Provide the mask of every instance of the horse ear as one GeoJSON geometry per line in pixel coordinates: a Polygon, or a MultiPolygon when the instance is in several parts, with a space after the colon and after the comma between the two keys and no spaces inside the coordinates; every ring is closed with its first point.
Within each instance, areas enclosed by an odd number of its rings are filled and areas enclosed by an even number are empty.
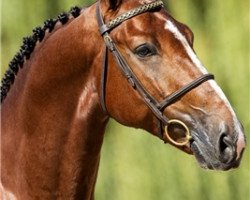
{"type": "Polygon", "coordinates": [[[122,0],[105,0],[106,2],[106,4],[110,10],[116,10],[122,2],[122,0]]]}

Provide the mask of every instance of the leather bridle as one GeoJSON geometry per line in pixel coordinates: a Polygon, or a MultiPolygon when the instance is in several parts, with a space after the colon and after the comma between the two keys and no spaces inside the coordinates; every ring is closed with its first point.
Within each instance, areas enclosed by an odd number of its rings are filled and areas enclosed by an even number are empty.
{"type": "Polygon", "coordinates": [[[96,10],[96,15],[100,33],[104,40],[105,44],[105,48],[104,59],[102,68],[100,101],[104,112],[108,114],[105,102],[106,83],[108,66],[108,49],[109,49],[116,61],[122,73],[128,81],[131,86],[139,93],[143,100],[157,118],[159,123],[159,135],[165,142],[168,141],[177,146],[183,146],[189,143],[192,137],[188,128],[182,121],[175,119],[169,120],[163,113],[165,108],[169,106],[177,101],[186,94],[204,82],[214,78],[214,75],[210,74],[205,74],[178,90],[166,97],[162,102],[158,102],[144,87],[138,79],[121,54],[117,48],[115,43],[109,35],[110,31],[125,21],[140,14],[150,11],[155,11],[161,9],[163,6],[163,2],[160,0],[155,1],[144,5],[142,5],[123,14],[105,24],[101,15],[100,4],[98,0],[96,10]],[[175,124],[182,127],[186,131],[185,135],[181,141],[177,141],[171,137],[168,130],[170,126],[175,124]],[[163,134],[162,128],[165,124],[165,131],[163,134]]]}

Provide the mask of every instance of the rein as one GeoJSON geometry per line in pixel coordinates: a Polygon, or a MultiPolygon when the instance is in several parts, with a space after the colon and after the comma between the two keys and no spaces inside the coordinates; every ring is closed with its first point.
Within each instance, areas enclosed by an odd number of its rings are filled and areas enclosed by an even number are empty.
{"type": "Polygon", "coordinates": [[[112,30],[123,22],[131,18],[146,12],[150,11],[154,11],[163,7],[163,2],[160,0],[155,0],[157,1],[140,6],[125,13],[105,24],[101,13],[99,0],[97,3],[96,11],[96,15],[100,33],[104,40],[105,44],[104,60],[102,65],[101,86],[101,92],[100,97],[101,105],[105,113],[108,114],[105,101],[106,84],[108,65],[108,50],[111,52],[117,63],[122,73],[128,81],[131,86],[139,93],[145,103],[151,110],[158,120],[159,128],[159,136],[166,142],[167,140],[173,144],[177,146],[183,146],[189,143],[192,138],[188,127],[182,121],[175,119],[169,120],[163,113],[165,108],[169,106],[177,101],[186,94],[203,83],[211,79],[214,79],[214,75],[210,74],[205,74],[178,90],[171,94],[167,97],[161,102],[159,102],[151,95],[149,93],[140,82],[119,51],[115,43],[112,39],[109,34],[112,30]],[[185,136],[181,138],[181,141],[177,141],[173,138],[169,132],[169,127],[172,125],[177,125],[181,127],[185,130],[185,136]],[[165,125],[164,132],[163,134],[162,129],[163,125],[165,125]]]}

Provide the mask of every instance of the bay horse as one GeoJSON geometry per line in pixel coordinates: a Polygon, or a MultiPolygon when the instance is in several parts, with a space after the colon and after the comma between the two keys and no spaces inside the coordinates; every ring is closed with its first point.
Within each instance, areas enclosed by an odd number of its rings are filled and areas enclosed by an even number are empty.
{"type": "Polygon", "coordinates": [[[202,65],[193,50],[193,34],[187,26],[175,20],[165,10],[161,0],[101,0],[86,9],[75,7],[68,13],[60,14],[57,19],[47,20],[44,25],[33,30],[33,35],[24,39],[20,52],[15,55],[2,81],[1,92],[1,199],[27,200],[32,199],[94,199],[94,191],[100,158],[100,152],[107,122],[111,117],[123,125],[143,129],[183,151],[194,155],[201,167],[208,169],[225,170],[238,167],[245,147],[245,138],[242,127],[227,99],[213,78],[202,65]]]}

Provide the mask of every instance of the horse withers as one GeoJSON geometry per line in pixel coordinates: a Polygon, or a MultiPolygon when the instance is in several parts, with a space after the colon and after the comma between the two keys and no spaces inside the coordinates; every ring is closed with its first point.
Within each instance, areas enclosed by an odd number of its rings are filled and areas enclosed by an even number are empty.
{"type": "Polygon", "coordinates": [[[202,65],[193,50],[193,34],[188,27],[172,18],[164,9],[161,1],[142,0],[138,1],[126,0],[101,0],[86,9],[73,8],[69,13],[60,14],[57,19],[47,20],[43,27],[36,27],[32,36],[25,38],[20,51],[14,57],[3,79],[1,89],[1,185],[2,199],[93,199],[105,128],[110,116],[124,125],[143,129],[178,148],[195,156],[202,168],[225,170],[238,167],[245,147],[245,140],[243,129],[227,99],[213,78],[202,65]]]}

